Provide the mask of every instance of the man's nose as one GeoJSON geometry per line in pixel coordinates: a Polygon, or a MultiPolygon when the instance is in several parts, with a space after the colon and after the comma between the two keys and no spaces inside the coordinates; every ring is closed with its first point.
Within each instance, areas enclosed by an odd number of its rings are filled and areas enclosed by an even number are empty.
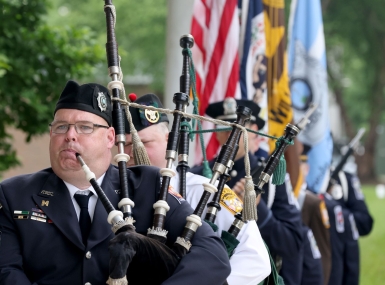
{"type": "Polygon", "coordinates": [[[76,141],[77,137],[77,132],[75,128],[75,125],[69,125],[69,128],[66,134],[66,140],[69,141],[76,141]]]}

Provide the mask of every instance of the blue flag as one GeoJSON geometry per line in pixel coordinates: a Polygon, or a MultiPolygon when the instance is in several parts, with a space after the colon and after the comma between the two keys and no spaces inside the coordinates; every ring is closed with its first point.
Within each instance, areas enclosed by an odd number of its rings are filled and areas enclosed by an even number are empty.
{"type": "Polygon", "coordinates": [[[320,192],[330,166],[332,159],[332,151],[333,145],[329,126],[327,72],[325,45],[322,16],[321,5],[320,0],[292,0],[289,25],[288,67],[289,71],[291,96],[294,113],[294,121],[297,122],[304,114],[312,103],[317,104],[317,109],[310,118],[311,121],[298,137],[299,141],[311,147],[308,153],[308,160],[310,171],[306,180],[309,189],[317,193],[320,192]]]}
{"type": "MultiPolygon", "coordinates": [[[[258,104],[261,109],[259,116],[267,122],[268,118],[267,99],[267,84],[266,80],[267,72],[266,45],[265,34],[265,26],[262,0],[238,0],[238,6],[240,18],[240,39],[239,43],[240,71],[239,81],[242,99],[251,100],[258,104]]],[[[259,146],[261,151],[265,154],[269,151],[266,137],[261,137],[259,146]]],[[[262,131],[268,133],[268,124],[266,123],[262,131]]]]}

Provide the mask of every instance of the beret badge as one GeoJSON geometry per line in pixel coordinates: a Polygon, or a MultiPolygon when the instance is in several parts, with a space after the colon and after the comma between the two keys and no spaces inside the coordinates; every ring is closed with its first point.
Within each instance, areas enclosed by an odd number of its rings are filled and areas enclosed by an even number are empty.
{"type": "Polygon", "coordinates": [[[99,109],[103,112],[107,110],[107,100],[106,95],[102,92],[98,92],[97,100],[99,109]]]}

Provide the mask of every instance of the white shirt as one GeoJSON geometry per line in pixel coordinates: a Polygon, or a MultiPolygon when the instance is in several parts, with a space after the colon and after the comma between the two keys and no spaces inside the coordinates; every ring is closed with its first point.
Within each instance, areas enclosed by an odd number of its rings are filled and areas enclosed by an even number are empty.
{"type": "MultiPolygon", "coordinates": [[[[87,189],[82,190],[67,182],[63,180],[69,191],[73,205],[74,205],[75,211],[77,215],[78,220],[79,220],[80,212],[80,208],[74,197],[75,193],[79,191],[90,191],[94,194],[90,197],[88,205],[88,209],[91,220],[92,223],[93,219],[95,208],[97,202],[98,196],[96,192],[92,186],[91,186],[87,189]]],[[[102,184],[105,174],[105,172],[98,180],[97,178],[97,182],[100,186],[102,184]]]]}
{"type": "MultiPolygon", "coordinates": [[[[245,223],[237,237],[239,243],[230,259],[231,269],[231,273],[227,279],[228,285],[256,285],[265,279],[270,274],[271,269],[269,256],[261,236],[256,222],[250,221],[251,222],[245,223]]],[[[202,176],[193,174],[188,172],[186,176],[186,199],[194,210],[197,205],[204,191],[202,184],[210,180],[202,176]]],[[[220,212],[219,210],[215,222],[218,227],[217,236],[221,237],[222,231],[228,231],[234,220],[233,214],[223,206],[220,212]]],[[[171,180],[170,185],[179,193],[179,174],[177,173],[171,180]]],[[[207,206],[202,216],[203,218],[207,211],[207,206]]],[[[209,200],[212,201],[212,194],[209,200]]]]}

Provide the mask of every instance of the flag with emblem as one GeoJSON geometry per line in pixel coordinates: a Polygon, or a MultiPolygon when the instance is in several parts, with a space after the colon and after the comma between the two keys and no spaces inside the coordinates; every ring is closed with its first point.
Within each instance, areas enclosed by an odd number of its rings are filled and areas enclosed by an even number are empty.
{"type": "Polygon", "coordinates": [[[328,90],[327,79],[325,46],[321,5],[320,0],[293,0],[291,6],[289,25],[288,68],[289,69],[291,98],[293,107],[295,121],[298,121],[304,114],[312,103],[317,104],[317,108],[310,118],[310,122],[305,129],[299,134],[298,138],[302,143],[312,147],[308,153],[308,162],[310,170],[306,180],[309,189],[316,193],[320,192],[332,159],[332,149],[333,145],[330,130],[328,115],[328,90]]]}
{"type": "MultiPolygon", "coordinates": [[[[240,64],[240,75],[239,80],[242,99],[246,99],[251,100],[258,104],[261,109],[259,115],[264,121],[268,120],[266,80],[267,68],[267,60],[265,54],[266,49],[264,16],[262,0],[240,0],[238,3],[240,14],[240,32],[239,55],[241,59],[240,64]]],[[[263,136],[259,147],[267,151],[268,151],[267,139],[263,136]]],[[[268,132],[268,126],[266,123],[262,131],[266,133],[268,132]]]]}
{"type": "MultiPolygon", "coordinates": [[[[266,43],[267,71],[267,83],[268,105],[268,134],[279,138],[284,132],[285,126],[292,121],[293,114],[292,113],[288,74],[287,71],[287,60],[285,51],[286,45],[284,10],[284,0],[263,0],[264,10],[264,16],[266,43]]],[[[269,140],[270,152],[275,149],[275,140],[269,140]]]]}
{"type": "MultiPolygon", "coordinates": [[[[238,82],[239,74],[239,61],[238,54],[239,32],[239,22],[237,0],[195,0],[194,4],[191,28],[191,33],[195,39],[195,43],[192,51],[196,74],[196,85],[197,95],[199,99],[199,111],[200,115],[204,115],[207,106],[211,103],[224,100],[227,97],[231,97],[240,98],[240,91],[238,82]]],[[[209,160],[214,157],[218,150],[219,144],[214,136],[210,133],[205,133],[204,137],[206,148],[207,157],[209,160]]],[[[195,153],[195,163],[200,163],[202,160],[202,153],[198,142],[195,153]]],[[[204,122],[202,124],[203,129],[214,129],[213,123],[204,122]]]]}

